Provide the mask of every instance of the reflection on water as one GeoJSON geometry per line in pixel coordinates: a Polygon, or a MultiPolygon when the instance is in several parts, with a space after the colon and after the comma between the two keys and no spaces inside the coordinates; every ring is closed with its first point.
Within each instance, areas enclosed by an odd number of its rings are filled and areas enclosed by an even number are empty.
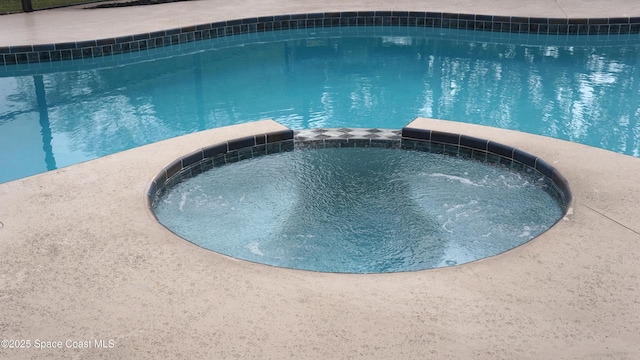
{"type": "Polygon", "coordinates": [[[38,106],[38,110],[40,117],[40,122],[43,146],[43,150],[45,153],[45,162],[47,170],[52,170],[57,168],[51,144],[52,137],[49,122],[49,118],[43,79],[42,75],[33,75],[38,106]]]}
{"type": "Polygon", "coordinates": [[[400,128],[418,116],[448,119],[512,129],[579,142],[639,157],[638,103],[640,75],[638,46],[618,46],[552,45],[554,37],[544,46],[454,40],[460,31],[439,30],[417,36],[401,36],[378,28],[375,36],[354,36],[342,28],[343,37],[319,36],[313,38],[250,43],[213,50],[215,42],[203,43],[196,53],[110,67],[72,63],[66,65],[82,70],[55,72],[44,66],[4,67],[0,71],[0,182],[102,156],[163,139],[201,130],[259,119],[272,118],[292,128],[327,127],[373,127],[400,128]],[[24,130],[32,124],[24,119],[40,118],[40,133],[24,130]],[[16,137],[26,137],[20,141],[37,147],[16,151],[16,137]],[[16,69],[21,70],[20,76],[12,77],[16,69]]]}
{"type": "Polygon", "coordinates": [[[429,163],[439,162],[440,158],[420,158],[420,154],[384,149],[355,149],[328,149],[312,151],[300,151],[295,154],[286,154],[286,163],[289,168],[282,173],[295,179],[295,186],[288,187],[286,191],[295,193],[295,200],[283,220],[279,222],[277,232],[272,233],[268,242],[260,243],[266,253],[278,256],[278,266],[300,268],[300,263],[307,264],[303,268],[324,271],[357,272],[385,272],[418,270],[438,267],[450,238],[442,234],[439,223],[412,196],[412,184],[418,176],[414,173],[407,176],[408,169],[414,170],[416,159],[429,163]]]}
{"type": "Polygon", "coordinates": [[[155,202],[153,211],[160,222],[177,235],[202,247],[236,258],[282,267],[331,272],[370,273],[413,271],[462,264],[498,254],[525,243],[546,230],[562,217],[563,209],[552,194],[546,191],[545,181],[534,175],[457,157],[415,151],[375,148],[331,148],[311,150],[299,150],[254,158],[215,168],[166,189],[155,202]]]}

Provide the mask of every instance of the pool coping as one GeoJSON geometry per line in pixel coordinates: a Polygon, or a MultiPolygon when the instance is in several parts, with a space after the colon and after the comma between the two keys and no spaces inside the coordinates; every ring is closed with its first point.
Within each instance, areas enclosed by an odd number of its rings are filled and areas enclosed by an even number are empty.
{"type": "Polygon", "coordinates": [[[486,32],[530,34],[543,36],[552,35],[587,35],[591,36],[640,34],[640,17],[616,17],[562,18],[487,15],[477,14],[420,11],[382,11],[361,10],[303,13],[250,17],[215,22],[116,37],[70,42],[43,44],[27,44],[0,47],[0,66],[21,64],[46,63],[67,60],[91,59],[99,57],[122,54],[205,40],[237,35],[283,30],[337,27],[363,27],[382,26],[471,30],[486,32]]]}
{"type": "Polygon", "coordinates": [[[637,296],[640,243],[639,215],[640,183],[628,180],[640,178],[640,159],[565,141],[501,129],[439,120],[416,119],[410,127],[486,138],[537,155],[559,170],[571,185],[573,199],[567,215],[551,229],[526,244],[497,256],[455,267],[407,273],[368,275],[319,273],[277,268],[236,260],[200,248],[181,239],[156,222],[147,205],[147,189],[160,170],[179,157],[212,144],[287,129],[272,121],[242,124],[179,137],[0,185],[0,253],[0,269],[4,300],[0,318],[12,338],[51,340],[113,338],[115,347],[104,349],[0,349],[0,357],[27,356],[65,356],[139,358],[184,358],[241,356],[280,358],[284,356],[338,358],[351,354],[367,357],[456,358],[585,358],[614,353],[630,359],[640,354],[640,303],[637,296]]]}

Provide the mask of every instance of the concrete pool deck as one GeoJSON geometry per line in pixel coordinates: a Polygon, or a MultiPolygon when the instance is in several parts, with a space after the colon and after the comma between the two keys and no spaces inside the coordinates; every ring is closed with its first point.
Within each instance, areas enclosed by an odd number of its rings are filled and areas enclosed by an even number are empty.
{"type": "Polygon", "coordinates": [[[285,14],[340,11],[392,10],[442,12],[491,15],[560,18],[578,18],[627,17],[640,16],[640,2],[632,0],[536,0],[524,1],[502,0],[439,0],[419,2],[408,0],[385,1],[381,0],[352,1],[332,0],[319,1],[305,0],[239,0],[235,1],[215,0],[194,0],[158,5],[97,9],[84,9],[87,5],[76,6],[29,13],[0,16],[0,46],[34,45],[99,39],[130,35],[232,19],[285,14]]]}
{"type": "Polygon", "coordinates": [[[476,136],[514,146],[543,158],[559,170],[570,182],[574,200],[569,215],[548,231],[527,244],[497,256],[461,266],[409,273],[366,275],[318,273],[276,268],[232,259],[198,247],[180,239],[160,225],[146,207],[145,194],[154,176],[171,161],[196,149],[222,141],[284,128],[270,120],[205,131],[156,143],[84,163],[0,185],[1,300],[0,321],[3,338],[31,340],[31,349],[0,349],[0,358],[26,358],[34,356],[61,358],[353,358],[438,358],[515,359],[532,358],[630,359],[640,357],[640,299],[638,295],[640,254],[640,182],[640,159],[559,140],[516,132],[460,123],[418,119],[411,126],[476,136]],[[62,341],[62,349],[34,350],[34,341],[62,341]],[[113,341],[113,348],[95,348],[95,340],[113,341]],[[89,342],[89,349],[66,348],[75,341],[89,342]]]}
{"type": "MultiPolygon", "coordinates": [[[[527,244],[498,256],[461,266],[412,273],[367,275],[328,274],[282,269],[236,260],[202,249],[178,238],[157,223],[146,207],[145,194],[154,176],[171,161],[196,149],[221,141],[283,128],[271,120],[206,131],[160,142],[54,171],[0,185],[0,339],[29,340],[31,349],[0,349],[0,359],[27,358],[305,358],[604,359],[640,359],[640,159],[564,141],[517,132],[460,123],[420,119],[413,126],[471,135],[505,143],[541,157],[559,170],[570,182],[573,198],[571,213],[553,228],[527,244]],[[51,346],[61,342],[62,349],[34,349],[37,340],[51,346]]],[[[391,5],[378,1],[339,3],[249,1],[236,3],[205,0],[134,8],[106,9],[111,15],[98,21],[76,7],[0,17],[0,35],[1,46],[67,41],[65,33],[76,28],[73,37],[102,38],[124,31],[131,33],[184,25],[261,14],[341,10],[391,9],[561,17],[639,16],[640,2],[536,1],[515,8],[511,1],[458,1],[452,6],[440,1],[422,5],[403,1],[391,5]]]]}

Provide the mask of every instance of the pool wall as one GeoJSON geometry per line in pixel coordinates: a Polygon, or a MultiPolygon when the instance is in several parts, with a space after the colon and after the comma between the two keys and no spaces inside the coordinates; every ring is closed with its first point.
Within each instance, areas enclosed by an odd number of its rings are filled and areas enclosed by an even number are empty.
{"type": "Polygon", "coordinates": [[[111,55],[127,53],[208,39],[244,34],[278,30],[351,26],[389,26],[457,29],[509,33],[521,33],[541,35],[620,35],[640,33],[640,17],[588,18],[556,18],[482,15],[475,14],[409,11],[343,11],[341,12],[323,12],[254,17],[216,22],[125,36],[82,41],[47,44],[23,45],[0,47],[0,66],[7,65],[86,59],[111,55]]]}
{"type": "Polygon", "coordinates": [[[165,190],[184,180],[219,166],[259,156],[297,149],[307,149],[368,147],[397,148],[429,152],[451,156],[457,156],[506,167],[518,172],[534,172],[544,179],[547,184],[547,192],[557,200],[565,215],[572,199],[568,181],[552,166],[540,158],[513,147],[492,141],[461,134],[426,129],[412,126],[413,122],[400,130],[352,128],[331,129],[283,130],[234,139],[204,147],[173,161],[162,169],[152,182],[147,192],[147,205],[151,211],[157,200],[165,190]]]}

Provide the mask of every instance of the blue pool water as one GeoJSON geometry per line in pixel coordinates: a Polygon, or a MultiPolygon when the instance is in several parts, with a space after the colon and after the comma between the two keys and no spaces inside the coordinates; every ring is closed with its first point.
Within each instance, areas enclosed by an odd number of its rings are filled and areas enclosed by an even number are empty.
{"type": "Polygon", "coordinates": [[[153,210],[160,222],[176,234],[202,247],[236,258],[281,267],[328,272],[353,273],[378,273],[422,270],[461,264],[498,254],[525,243],[549,228],[563,216],[563,208],[538,173],[514,170],[466,158],[410,150],[375,148],[332,148],[299,150],[253,158],[214,168],[171,187],[160,195],[153,210]]]}
{"type": "Polygon", "coordinates": [[[92,60],[0,67],[0,183],[121,151],[152,142],[201,130],[266,118],[272,118],[294,129],[321,127],[367,127],[400,128],[418,116],[438,118],[507,128],[574,141],[634,156],[640,156],[639,98],[640,94],[639,45],[608,45],[626,39],[631,44],[639,44],[638,36],[614,37],[538,37],[514,34],[476,33],[460,30],[369,27],[295,30],[219,39],[92,60]]]}

